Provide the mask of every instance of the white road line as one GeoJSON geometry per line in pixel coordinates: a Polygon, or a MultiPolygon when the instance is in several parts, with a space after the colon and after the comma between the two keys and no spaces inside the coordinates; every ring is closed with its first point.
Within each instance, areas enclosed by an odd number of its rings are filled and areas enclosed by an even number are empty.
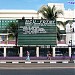
{"type": "Polygon", "coordinates": [[[75,69],[75,67],[0,67],[0,69],[65,69],[63,68],[68,69],[75,69]]]}

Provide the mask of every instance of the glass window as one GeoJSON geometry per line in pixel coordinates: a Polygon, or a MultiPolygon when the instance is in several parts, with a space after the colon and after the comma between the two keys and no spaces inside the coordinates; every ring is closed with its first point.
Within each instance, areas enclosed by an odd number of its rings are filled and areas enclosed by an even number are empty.
{"type": "Polygon", "coordinates": [[[7,22],[6,20],[5,22],[7,22]]]}
{"type": "Polygon", "coordinates": [[[15,20],[12,21],[15,22],[15,20]]]}
{"type": "Polygon", "coordinates": [[[18,22],[18,20],[15,21],[18,22]]]}
{"type": "Polygon", "coordinates": [[[8,22],[9,22],[9,21],[8,20],[8,22]]]}
{"type": "Polygon", "coordinates": [[[3,19],[2,22],[4,22],[3,19]]]}

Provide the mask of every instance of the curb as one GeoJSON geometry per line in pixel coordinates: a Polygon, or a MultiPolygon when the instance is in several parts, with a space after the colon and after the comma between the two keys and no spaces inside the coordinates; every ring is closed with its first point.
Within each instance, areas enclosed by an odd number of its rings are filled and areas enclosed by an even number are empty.
{"type": "Polygon", "coordinates": [[[41,64],[46,63],[75,63],[75,61],[47,61],[49,62],[45,61],[44,62],[42,61],[37,61],[33,62],[29,61],[22,61],[24,62],[20,61],[21,62],[17,61],[0,61],[0,63],[16,63],[14,64],[19,63],[26,63],[24,64],[31,63],[37,63],[38,64],[43,63],[41,64]]]}

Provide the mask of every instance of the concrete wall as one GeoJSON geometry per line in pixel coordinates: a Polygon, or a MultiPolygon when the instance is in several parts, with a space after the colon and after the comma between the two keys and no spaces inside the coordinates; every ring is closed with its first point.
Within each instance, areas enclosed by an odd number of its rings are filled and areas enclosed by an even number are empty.
{"type": "Polygon", "coordinates": [[[72,45],[75,45],[75,22],[72,23],[72,28],[70,28],[70,24],[67,24],[66,27],[66,43],[67,45],[71,45],[71,43],[69,43],[70,39],[71,41],[72,39],[72,45]],[[74,27],[74,33],[72,30],[74,27]]]}
{"type": "Polygon", "coordinates": [[[20,18],[25,17],[27,19],[34,17],[34,18],[38,18],[39,13],[38,15],[37,11],[33,10],[0,10],[0,19],[22,19],[20,18]]]}

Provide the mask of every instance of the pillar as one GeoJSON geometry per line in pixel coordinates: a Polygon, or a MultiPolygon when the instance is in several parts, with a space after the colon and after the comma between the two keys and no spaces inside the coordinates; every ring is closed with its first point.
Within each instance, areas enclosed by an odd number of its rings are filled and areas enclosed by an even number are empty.
{"type": "Polygon", "coordinates": [[[36,57],[39,57],[39,47],[36,47],[36,57]]]}
{"type": "Polygon", "coordinates": [[[69,57],[71,57],[71,47],[69,47],[69,57]]]}
{"type": "Polygon", "coordinates": [[[55,47],[53,47],[53,57],[55,57],[55,47]]]}
{"type": "Polygon", "coordinates": [[[23,47],[20,47],[20,57],[23,57],[23,47]]]}
{"type": "Polygon", "coordinates": [[[8,34],[7,36],[7,41],[6,39],[8,45],[8,34]]]}
{"type": "Polygon", "coordinates": [[[4,47],[4,57],[6,57],[6,47],[4,47]]]}

